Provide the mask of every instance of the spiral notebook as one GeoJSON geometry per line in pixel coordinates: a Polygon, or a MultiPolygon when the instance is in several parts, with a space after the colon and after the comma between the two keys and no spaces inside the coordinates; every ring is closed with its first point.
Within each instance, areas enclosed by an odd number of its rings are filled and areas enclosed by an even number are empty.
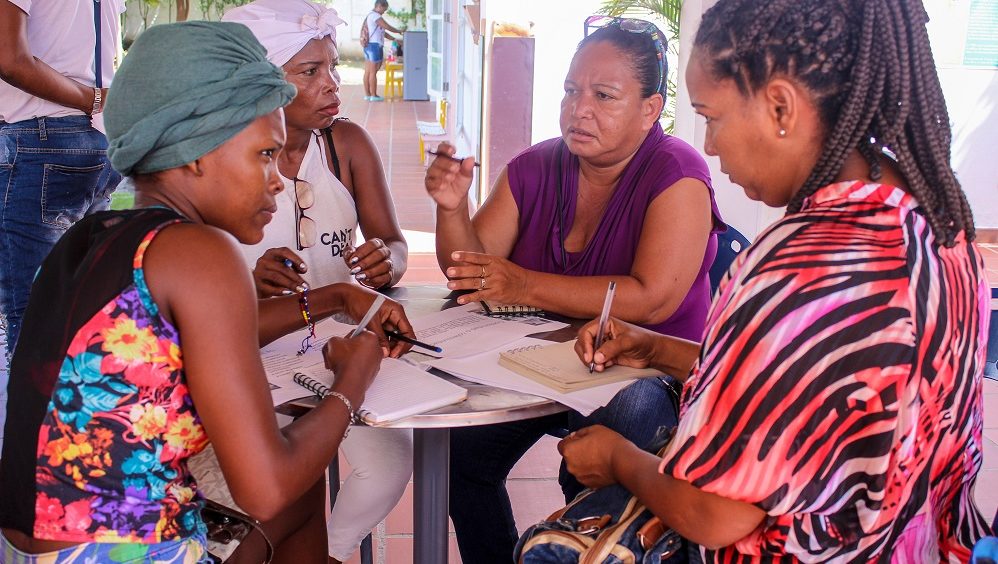
{"type": "Polygon", "coordinates": [[[575,340],[566,342],[542,346],[537,345],[518,348],[500,353],[498,363],[502,366],[532,380],[564,393],[630,379],[661,376],[661,372],[651,369],[638,369],[616,365],[599,372],[589,373],[587,366],[582,363],[574,349],[575,340]]]}
{"type": "Polygon", "coordinates": [[[532,306],[520,304],[505,304],[481,300],[482,308],[486,315],[493,316],[520,316],[539,315],[544,313],[543,309],[532,306]]]}
{"type": "MultiPolygon", "coordinates": [[[[379,425],[463,401],[467,396],[468,390],[397,359],[387,358],[382,361],[379,373],[366,394],[364,403],[357,411],[358,417],[369,425],[379,425]]],[[[320,364],[295,372],[293,379],[295,383],[320,396],[329,390],[334,378],[332,372],[320,364]]]]}

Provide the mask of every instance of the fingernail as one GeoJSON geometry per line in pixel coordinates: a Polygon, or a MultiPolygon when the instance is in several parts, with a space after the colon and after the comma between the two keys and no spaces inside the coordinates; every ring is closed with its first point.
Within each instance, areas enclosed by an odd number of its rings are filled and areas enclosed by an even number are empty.
{"type": "Polygon", "coordinates": [[[289,289],[283,289],[282,292],[283,295],[290,295],[294,293],[289,289]]]}
{"type": "Polygon", "coordinates": [[[360,258],[356,257],[352,257],[350,260],[350,264],[354,264],[358,262],[360,258]]]}
{"type": "Polygon", "coordinates": [[[351,274],[356,274],[361,271],[361,267],[359,266],[353,267],[350,271],[351,274]]]}
{"type": "Polygon", "coordinates": [[[449,282],[447,285],[448,289],[456,289],[456,283],[452,282],[449,282]]]}
{"type": "Polygon", "coordinates": [[[457,260],[459,259],[459,253],[457,252],[453,252],[452,255],[452,259],[457,260]]]}
{"type": "Polygon", "coordinates": [[[304,288],[300,285],[295,287],[295,290],[300,293],[304,291],[304,288]]]}
{"type": "Polygon", "coordinates": [[[303,262],[301,263],[300,263],[299,267],[302,272],[305,272],[307,269],[307,265],[303,262]]]}
{"type": "Polygon", "coordinates": [[[453,269],[448,269],[446,274],[447,274],[448,277],[452,277],[456,275],[456,271],[453,269]]]}
{"type": "Polygon", "coordinates": [[[366,279],[367,277],[366,273],[360,273],[355,276],[356,280],[361,281],[366,279]]]}
{"type": "Polygon", "coordinates": [[[463,297],[457,299],[458,304],[465,304],[467,301],[467,299],[463,297]]]}

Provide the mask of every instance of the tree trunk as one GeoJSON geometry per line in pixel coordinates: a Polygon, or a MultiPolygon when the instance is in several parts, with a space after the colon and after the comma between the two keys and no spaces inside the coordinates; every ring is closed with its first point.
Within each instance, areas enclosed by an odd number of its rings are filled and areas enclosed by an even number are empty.
{"type": "Polygon", "coordinates": [[[176,0],[176,22],[186,21],[188,17],[190,5],[189,0],[176,0]]]}

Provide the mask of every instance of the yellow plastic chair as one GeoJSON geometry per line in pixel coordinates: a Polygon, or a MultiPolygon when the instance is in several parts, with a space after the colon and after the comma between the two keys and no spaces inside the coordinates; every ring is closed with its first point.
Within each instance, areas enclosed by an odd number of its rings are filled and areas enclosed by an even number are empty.
{"type": "Polygon", "coordinates": [[[401,98],[403,95],[403,64],[394,61],[385,63],[386,82],[385,83],[385,97],[390,99],[397,97],[401,98]]]}
{"type": "Polygon", "coordinates": [[[438,121],[416,121],[418,131],[419,143],[419,151],[421,163],[425,164],[427,155],[426,150],[426,143],[430,141],[441,141],[446,140],[447,131],[446,130],[448,103],[447,98],[441,98],[438,105],[438,121]]]}

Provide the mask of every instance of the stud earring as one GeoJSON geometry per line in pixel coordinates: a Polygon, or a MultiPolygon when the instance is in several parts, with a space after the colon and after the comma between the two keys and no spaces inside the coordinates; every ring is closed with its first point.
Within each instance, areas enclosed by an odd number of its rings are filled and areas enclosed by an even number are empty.
{"type": "Polygon", "coordinates": [[[785,129],[781,128],[778,132],[778,136],[782,138],[787,136],[787,132],[785,129]]]}

